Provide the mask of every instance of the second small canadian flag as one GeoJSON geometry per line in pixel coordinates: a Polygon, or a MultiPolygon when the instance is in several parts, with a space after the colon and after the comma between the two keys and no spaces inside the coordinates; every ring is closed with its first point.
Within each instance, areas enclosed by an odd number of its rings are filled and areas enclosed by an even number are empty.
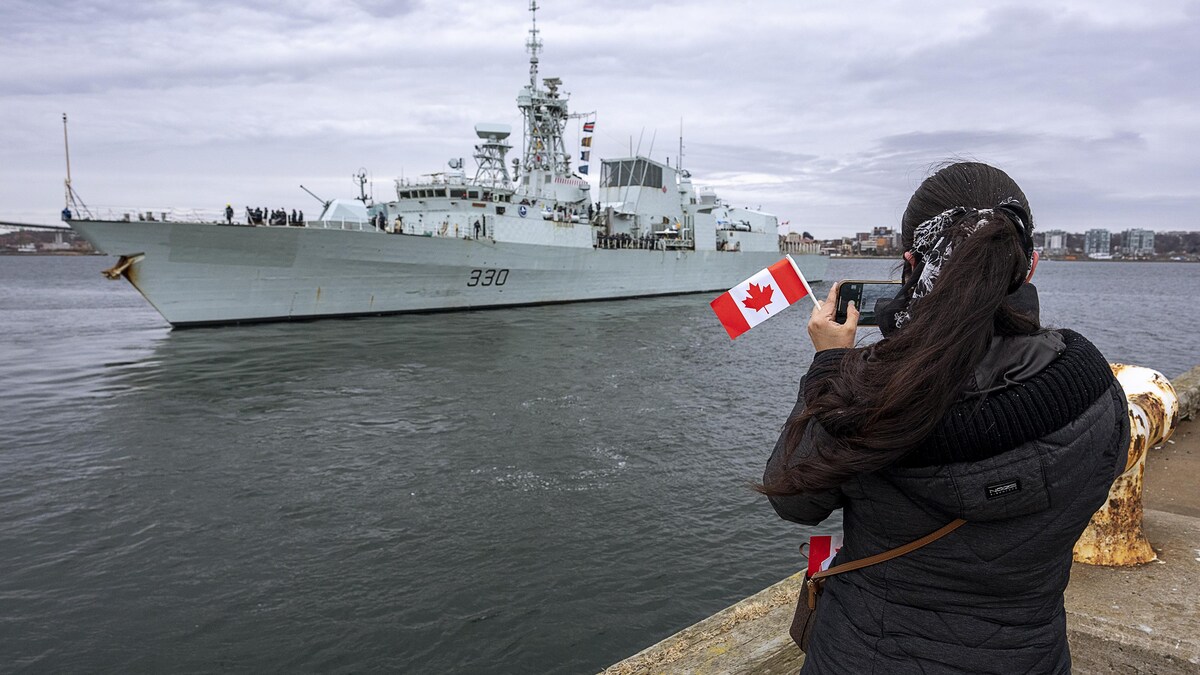
{"type": "Polygon", "coordinates": [[[811,295],[812,291],[793,259],[788,255],[785,258],[752,276],[712,301],[711,306],[729,335],[733,339],[803,298],[811,295]]]}
{"type": "Polygon", "coordinates": [[[818,572],[823,571],[829,568],[833,559],[843,545],[843,535],[840,533],[835,535],[811,536],[809,541],[807,573],[810,577],[818,572]]]}

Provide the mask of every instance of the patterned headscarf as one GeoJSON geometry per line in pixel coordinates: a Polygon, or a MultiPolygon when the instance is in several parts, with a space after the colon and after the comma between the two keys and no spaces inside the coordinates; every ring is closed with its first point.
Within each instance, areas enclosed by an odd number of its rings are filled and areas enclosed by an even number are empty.
{"type": "MultiPolygon", "coordinates": [[[[915,283],[908,305],[930,293],[941,272],[943,265],[952,257],[955,225],[973,215],[977,216],[976,222],[961,227],[962,233],[959,239],[965,239],[989,223],[996,210],[1001,210],[1016,226],[1022,247],[1029,261],[1028,269],[1032,269],[1033,259],[1032,224],[1024,207],[1018,200],[1010,197],[993,209],[970,209],[960,206],[948,209],[920,224],[915,228],[912,251],[920,255],[922,262],[920,273],[915,283]]],[[[897,329],[912,317],[907,307],[895,313],[894,322],[897,329]]],[[[1008,290],[1013,292],[1023,281],[1024,277],[1008,290]]]]}

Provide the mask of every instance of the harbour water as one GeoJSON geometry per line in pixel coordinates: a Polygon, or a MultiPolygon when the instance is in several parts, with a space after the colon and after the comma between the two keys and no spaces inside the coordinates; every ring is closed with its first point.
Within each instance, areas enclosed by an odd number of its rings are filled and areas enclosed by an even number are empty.
{"type": "MultiPolygon", "coordinates": [[[[0,672],[234,671],[568,673],[596,671],[795,571],[801,530],[779,520],[747,485],[757,478],[813,350],[802,330],[808,311],[794,309],[731,343],[700,295],[464,313],[172,331],[130,286],[100,278],[108,258],[0,258],[0,667],[0,672]]],[[[1045,324],[1075,328],[1093,340],[1110,360],[1147,365],[1174,377],[1198,363],[1200,267],[1185,264],[1051,262],[1037,271],[1045,324]]],[[[893,261],[832,260],[828,278],[887,278],[893,261]]]]}

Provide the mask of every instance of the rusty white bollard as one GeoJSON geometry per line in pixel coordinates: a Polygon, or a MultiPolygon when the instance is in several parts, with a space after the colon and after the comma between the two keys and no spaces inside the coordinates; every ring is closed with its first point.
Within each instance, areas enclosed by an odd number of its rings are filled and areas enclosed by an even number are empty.
{"type": "Polygon", "coordinates": [[[1178,399],[1170,381],[1158,372],[1144,367],[1111,364],[1111,368],[1127,395],[1131,439],[1125,471],[1115,480],[1110,490],[1108,501],[1093,515],[1089,524],[1074,547],[1074,561],[1083,563],[1111,566],[1131,566],[1151,562],[1157,558],[1143,531],[1143,480],[1146,455],[1150,448],[1161,444],[1169,438],[1178,423],[1178,399]]]}

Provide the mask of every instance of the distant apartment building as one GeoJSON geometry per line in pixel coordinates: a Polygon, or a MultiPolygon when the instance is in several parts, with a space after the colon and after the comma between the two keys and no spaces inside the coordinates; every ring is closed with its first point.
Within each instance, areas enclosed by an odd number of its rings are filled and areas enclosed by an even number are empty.
{"type": "Polygon", "coordinates": [[[1087,256],[1095,258],[1111,256],[1112,237],[1110,231],[1106,229],[1090,229],[1085,234],[1084,252],[1087,256]]]}
{"type": "Polygon", "coordinates": [[[1048,256],[1055,257],[1069,255],[1068,237],[1068,233],[1061,230],[1051,230],[1043,233],[1044,242],[1043,249],[1044,253],[1048,256]]]}
{"type": "Polygon", "coordinates": [[[1155,250],[1154,231],[1139,229],[1130,229],[1121,233],[1121,253],[1126,256],[1137,257],[1153,257],[1155,250]]]}
{"type": "Polygon", "coordinates": [[[876,241],[877,250],[881,252],[885,251],[893,253],[900,250],[902,237],[901,232],[890,227],[884,226],[873,228],[872,236],[876,241]]]}
{"type": "Polygon", "coordinates": [[[850,237],[842,237],[838,239],[825,240],[821,245],[821,253],[827,255],[851,255],[856,252],[857,240],[850,237]]]}

